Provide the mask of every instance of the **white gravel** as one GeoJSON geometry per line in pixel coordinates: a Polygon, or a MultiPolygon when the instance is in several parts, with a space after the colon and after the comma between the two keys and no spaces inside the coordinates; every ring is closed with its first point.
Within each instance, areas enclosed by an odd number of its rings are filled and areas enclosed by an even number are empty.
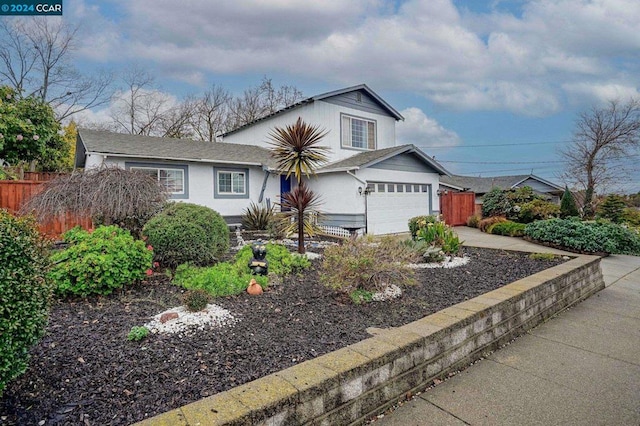
{"type": "Polygon", "coordinates": [[[386,287],[383,291],[374,293],[372,296],[372,301],[385,301],[394,299],[399,297],[403,294],[401,288],[393,284],[386,287]]]}
{"type": "Polygon", "coordinates": [[[205,326],[222,327],[233,325],[240,320],[235,318],[229,311],[215,304],[208,304],[204,310],[197,312],[190,312],[183,306],[176,307],[165,311],[153,317],[151,321],[143,325],[153,333],[174,333],[203,330],[205,326]],[[160,322],[160,318],[164,313],[178,313],[178,318],[167,321],[164,324],[160,322]]]}
{"type": "Polygon", "coordinates": [[[470,258],[466,256],[462,257],[454,257],[446,256],[444,261],[440,262],[433,263],[429,263],[413,264],[408,265],[410,268],[419,269],[446,268],[452,268],[462,266],[467,264],[470,260],[470,258]]]}

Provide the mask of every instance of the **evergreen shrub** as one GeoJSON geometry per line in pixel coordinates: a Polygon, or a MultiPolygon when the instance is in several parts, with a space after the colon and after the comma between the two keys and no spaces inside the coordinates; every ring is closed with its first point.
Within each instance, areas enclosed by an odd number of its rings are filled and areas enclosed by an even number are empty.
{"type": "Polygon", "coordinates": [[[209,208],[198,205],[186,203],[172,203],[148,221],[144,227],[143,233],[147,238],[147,242],[154,247],[155,258],[162,266],[174,269],[179,265],[185,263],[201,266],[213,264],[228,252],[230,242],[228,226],[220,214],[209,208]]]}
{"type": "Polygon", "coordinates": [[[40,235],[32,218],[15,218],[5,210],[0,210],[0,396],[9,381],[26,371],[28,360],[28,350],[44,333],[48,317],[49,300],[52,288],[46,274],[48,266],[47,245],[40,235]]]}

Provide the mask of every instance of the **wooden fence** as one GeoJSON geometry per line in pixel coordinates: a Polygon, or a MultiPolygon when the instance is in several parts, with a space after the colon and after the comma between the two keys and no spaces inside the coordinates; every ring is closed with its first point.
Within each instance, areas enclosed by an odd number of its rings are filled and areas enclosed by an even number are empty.
{"type": "MultiPolygon", "coordinates": [[[[22,180],[18,181],[0,181],[0,208],[6,209],[12,213],[17,213],[28,200],[42,190],[43,181],[29,181],[22,180]]],[[[41,232],[51,238],[59,238],[61,234],[74,227],[79,225],[86,229],[92,229],[92,222],[90,218],[80,217],[71,214],[67,214],[47,221],[41,222],[39,226],[41,232]]]]}
{"type": "Polygon", "coordinates": [[[475,199],[475,194],[472,192],[447,192],[440,195],[440,210],[444,220],[449,225],[454,226],[465,225],[468,218],[476,212],[475,199]]]}

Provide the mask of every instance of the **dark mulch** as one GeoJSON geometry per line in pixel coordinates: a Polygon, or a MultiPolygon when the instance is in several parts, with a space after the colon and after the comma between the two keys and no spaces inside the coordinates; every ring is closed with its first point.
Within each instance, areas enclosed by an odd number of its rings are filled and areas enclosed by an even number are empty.
{"type": "Polygon", "coordinates": [[[222,329],[210,329],[191,335],[153,335],[140,342],[130,342],[125,337],[132,326],[144,324],[152,316],[168,308],[179,305],[181,291],[162,277],[155,277],[113,296],[60,301],[53,305],[47,334],[33,350],[29,370],[9,385],[0,403],[0,423],[26,425],[125,425],[233,387],[367,338],[366,328],[399,326],[549,267],[561,261],[530,260],[525,254],[493,250],[464,248],[472,260],[467,266],[450,269],[418,270],[417,276],[419,284],[405,289],[403,297],[390,302],[355,306],[318,284],[316,266],[302,277],[295,277],[257,297],[242,295],[215,301],[241,320],[236,325],[222,329]]]}

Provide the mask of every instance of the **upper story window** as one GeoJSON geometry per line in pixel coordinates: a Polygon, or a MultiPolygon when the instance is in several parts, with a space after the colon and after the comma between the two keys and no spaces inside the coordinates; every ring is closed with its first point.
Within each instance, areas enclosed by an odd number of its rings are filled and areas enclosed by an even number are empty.
{"type": "Polygon", "coordinates": [[[376,121],[362,118],[345,115],[342,115],[342,146],[351,148],[369,150],[375,150],[377,145],[376,140],[376,121]]]}
{"type": "Polygon", "coordinates": [[[177,195],[181,195],[185,194],[185,182],[184,169],[178,169],[144,166],[132,166],[128,169],[132,171],[140,172],[148,175],[156,179],[170,194],[177,195]]]}

